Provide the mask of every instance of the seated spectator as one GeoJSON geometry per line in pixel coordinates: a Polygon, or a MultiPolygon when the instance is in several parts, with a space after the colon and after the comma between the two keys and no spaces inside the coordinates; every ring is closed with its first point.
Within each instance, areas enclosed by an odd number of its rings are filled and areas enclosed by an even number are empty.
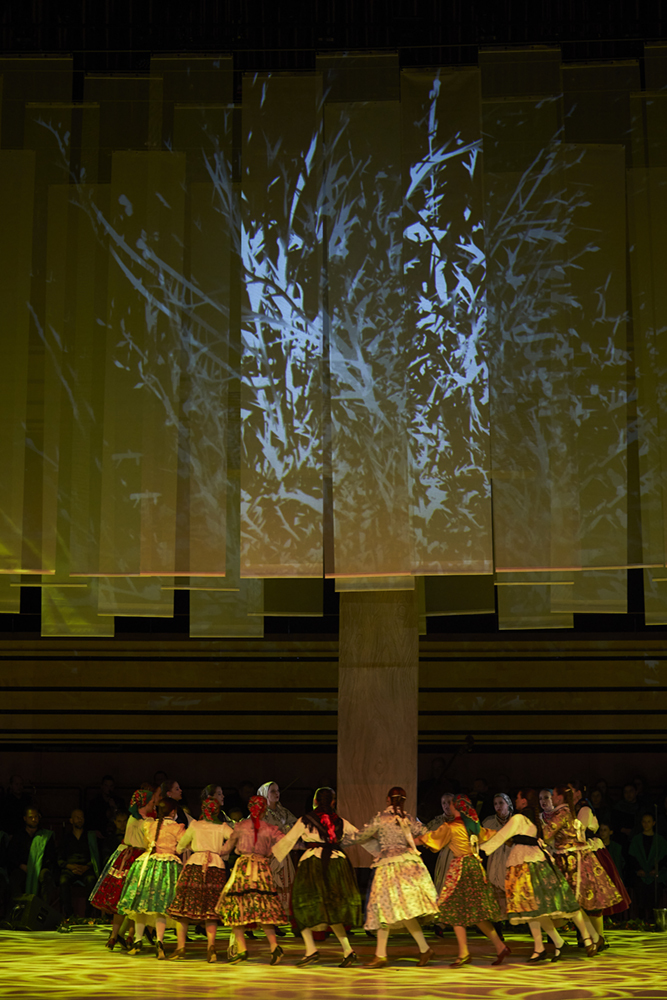
{"type": "Polygon", "coordinates": [[[14,774],[10,779],[7,791],[2,801],[0,820],[0,829],[11,836],[24,828],[24,816],[27,809],[34,804],[32,794],[25,789],[23,777],[14,774]]]}
{"type": "Polygon", "coordinates": [[[100,868],[98,846],[98,839],[93,831],[85,831],[85,816],[81,809],[73,809],[69,821],[70,827],[64,833],[60,847],[58,858],[60,869],[60,895],[62,911],[66,919],[72,916],[71,885],[76,884],[83,886],[86,891],[86,910],[90,912],[90,905],[87,898],[91,893],[99,874],[100,868]]]}
{"type": "Polygon", "coordinates": [[[129,813],[127,809],[121,807],[114,816],[114,830],[106,836],[102,842],[101,849],[101,859],[103,866],[123,841],[127,824],[129,813]]]}
{"type": "Polygon", "coordinates": [[[54,893],[54,881],[58,868],[58,859],[52,831],[41,828],[39,811],[31,806],[25,812],[23,819],[23,828],[14,834],[8,848],[7,855],[9,873],[10,891],[13,898],[25,893],[38,895],[49,904],[52,900],[54,893]]]}
{"type": "Polygon", "coordinates": [[[113,832],[114,826],[113,818],[118,810],[125,807],[125,803],[114,792],[115,783],[112,775],[105,775],[102,780],[99,793],[92,799],[87,808],[88,824],[90,830],[96,833],[98,839],[103,839],[108,834],[113,832]]]}
{"type": "Polygon", "coordinates": [[[637,801],[637,791],[634,783],[627,783],[623,789],[623,797],[615,803],[612,811],[611,822],[612,827],[616,832],[616,837],[626,853],[631,839],[640,828],[640,810],[637,801]]]}
{"type": "Polygon", "coordinates": [[[655,822],[652,812],[644,811],[641,817],[642,832],[631,839],[629,850],[630,862],[635,875],[634,891],[638,917],[648,923],[652,923],[656,894],[656,882],[658,889],[658,907],[663,905],[664,890],[667,883],[667,840],[655,832],[655,822]]]}

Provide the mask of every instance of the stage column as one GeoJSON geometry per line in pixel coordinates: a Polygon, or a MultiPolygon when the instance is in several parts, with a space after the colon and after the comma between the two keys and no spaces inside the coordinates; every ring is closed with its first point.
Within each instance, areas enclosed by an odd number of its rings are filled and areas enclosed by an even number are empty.
{"type": "MultiPolygon", "coordinates": [[[[418,731],[418,614],[416,590],[342,593],[340,597],[338,734],[338,812],[359,828],[386,806],[386,793],[392,785],[403,785],[408,795],[406,809],[414,815],[416,804],[418,731]]],[[[350,850],[351,862],[358,867],[368,867],[372,857],[360,847],[350,850]]]]}

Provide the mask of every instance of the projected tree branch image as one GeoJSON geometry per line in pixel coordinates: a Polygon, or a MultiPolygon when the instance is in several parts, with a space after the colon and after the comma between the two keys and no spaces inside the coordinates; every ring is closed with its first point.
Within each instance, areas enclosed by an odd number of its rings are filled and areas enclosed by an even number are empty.
{"type": "MultiPolygon", "coordinates": [[[[173,578],[185,579],[234,617],[234,635],[257,635],[262,580],[329,577],[377,589],[441,575],[496,576],[500,627],[569,627],[575,610],[625,610],[625,568],[665,566],[659,481],[664,482],[659,422],[663,320],[645,321],[662,304],[660,287],[633,271],[658,217],[644,211],[652,171],[641,159],[628,109],[626,143],[601,143],[563,91],[537,74],[526,96],[509,97],[486,67],[399,70],[385,88],[370,56],[340,57],[315,72],[246,75],[239,106],[218,82],[229,66],[202,59],[216,93],[190,80],[196,59],[156,60],[150,75],[163,89],[130,86],[120,104],[101,78],[82,106],[27,105],[23,150],[0,152],[12,247],[5,240],[3,364],[6,392],[1,573],[52,576],[59,610],[51,634],[107,627],[110,613],[170,613],[173,578]],[[629,556],[627,458],[630,420],[638,429],[644,469],[639,501],[647,510],[646,551],[629,556]],[[42,436],[29,432],[35,405],[45,417],[42,436]],[[81,582],[81,593],[56,587],[81,582]],[[119,144],[125,119],[129,144],[119,144]]],[[[656,211],[664,214],[665,186],[650,188],[656,211]]],[[[662,598],[647,575],[659,618],[662,598]]]]}

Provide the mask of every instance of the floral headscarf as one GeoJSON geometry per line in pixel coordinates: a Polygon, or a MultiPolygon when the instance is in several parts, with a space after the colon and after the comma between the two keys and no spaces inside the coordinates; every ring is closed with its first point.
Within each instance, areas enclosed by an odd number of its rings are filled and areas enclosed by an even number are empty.
{"type": "Polygon", "coordinates": [[[468,833],[472,835],[479,835],[480,825],[479,818],[470,800],[467,796],[458,794],[454,799],[453,805],[461,814],[468,833]]]}
{"type": "Polygon", "coordinates": [[[267,805],[267,799],[262,795],[251,796],[248,802],[248,806],[254,829],[255,843],[257,840],[257,836],[261,820],[266,811],[267,805]]]}
{"type": "Polygon", "coordinates": [[[138,808],[142,808],[149,802],[153,795],[153,791],[145,788],[138,788],[133,794],[130,801],[130,809],[135,806],[138,808]]]}
{"type": "Polygon", "coordinates": [[[215,818],[218,814],[220,809],[220,804],[218,800],[212,797],[208,797],[203,800],[201,804],[201,816],[208,822],[213,822],[215,818]]]}

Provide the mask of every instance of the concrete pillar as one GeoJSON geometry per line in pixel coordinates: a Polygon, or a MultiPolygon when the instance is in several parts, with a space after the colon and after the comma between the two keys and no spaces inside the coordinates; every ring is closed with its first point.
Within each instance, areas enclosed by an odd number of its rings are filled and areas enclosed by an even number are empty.
{"type": "MultiPolygon", "coordinates": [[[[402,785],[408,794],[406,809],[414,815],[416,807],[418,735],[418,613],[416,591],[383,591],[374,592],[342,593],[340,603],[337,795],[339,813],[359,828],[386,805],[386,793],[392,785],[402,785]]],[[[349,851],[352,862],[358,867],[368,866],[371,857],[359,847],[349,851]]]]}

